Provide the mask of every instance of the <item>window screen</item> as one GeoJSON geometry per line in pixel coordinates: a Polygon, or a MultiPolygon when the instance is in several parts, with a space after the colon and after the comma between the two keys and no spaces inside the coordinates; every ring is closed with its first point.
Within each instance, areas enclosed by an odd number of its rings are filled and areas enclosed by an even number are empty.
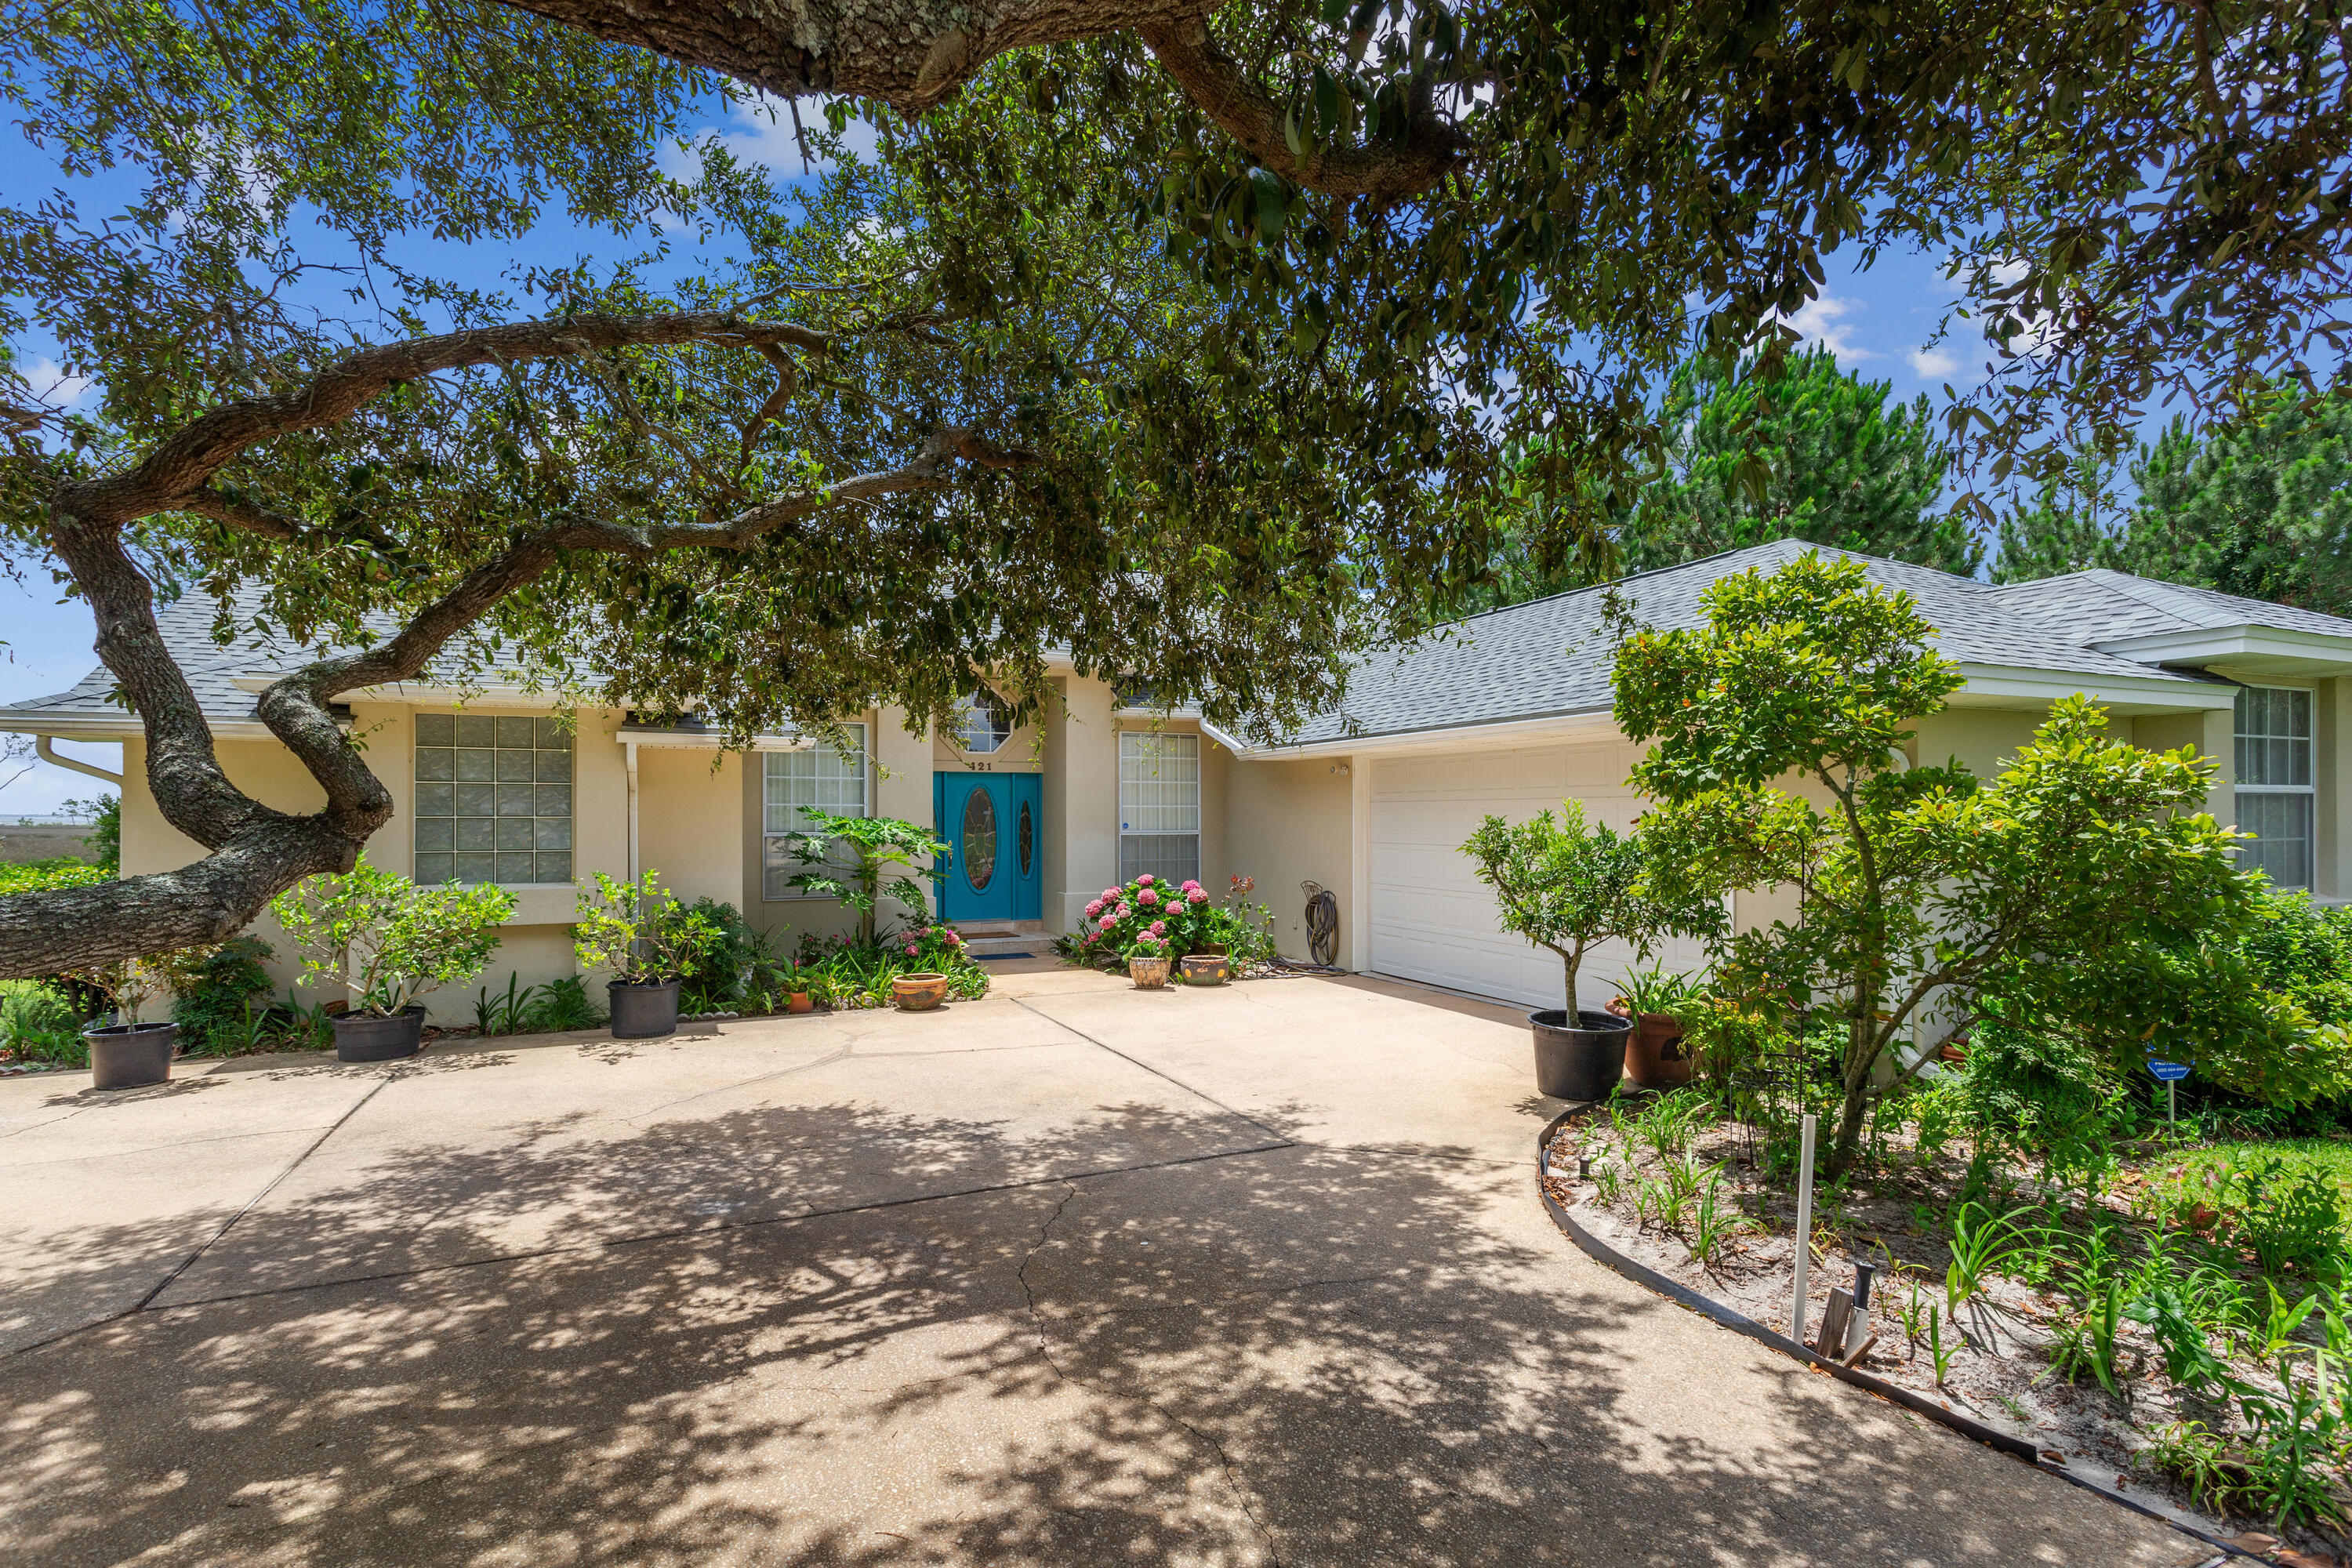
{"type": "Polygon", "coordinates": [[[1127,882],[1144,873],[1179,882],[1198,878],[1201,818],[1199,739],[1196,735],[1124,731],[1119,734],[1120,881],[1127,882]]]}
{"type": "Polygon", "coordinates": [[[573,739],[553,718],[420,713],[415,717],[414,877],[418,883],[568,883],[572,879],[573,739]]]}
{"type": "Polygon", "coordinates": [[[763,753],[764,821],[764,898],[771,900],[803,896],[785,883],[805,868],[793,854],[793,835],[806,828],[806,810],[813,807],[838,816],[865,817],[869,815],[865,725],[843,725],[856,749],[846,752],[823,744],[803,751],[763,753]]]}
{"type": "Polygon", "coordinates": [[[2266,872],[2275,885],[2284,888],[2309,888],[2314,860],[2315,774],[2312,691],[2297,688],[2242,688],[2236,698],[2235,745],[2237,826],[2256,837],[2242,851],[2242,865],[2266,872]]]}

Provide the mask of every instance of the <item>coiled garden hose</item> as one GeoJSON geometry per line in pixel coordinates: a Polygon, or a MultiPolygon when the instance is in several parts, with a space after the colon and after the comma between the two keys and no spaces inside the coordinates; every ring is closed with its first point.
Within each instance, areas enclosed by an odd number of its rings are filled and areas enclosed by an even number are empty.
{"type": "Polygon", "coordinates": [[[1303,881],[1300,887],[1307,897],[1305,914],[1307,929],[1310,954],[1317,963],[1328,967],[1335,965],[1338,950],[1339,908],[1335,894],[1312,881],[1303,881]]]}

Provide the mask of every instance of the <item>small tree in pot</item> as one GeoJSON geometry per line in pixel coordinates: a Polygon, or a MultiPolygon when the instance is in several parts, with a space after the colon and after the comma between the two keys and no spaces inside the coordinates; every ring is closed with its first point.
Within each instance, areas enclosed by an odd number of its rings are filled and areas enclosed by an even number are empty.
{"type": "Polygon", "coordinates": [[[610,969],[611,1030],[615,1038],[656,1038],[677,1030],[680,983],[698,973],[705,958],[726,934],[707,914],[684,908],[674,893],[659,885],[658,872],[648,868],[636,881],[617,881],[602,872],[594,874],[594,891],[583,889],[576,900],[575,952],[583,967],[610,969]]]}
{"type": "Polygon", "coordinates": [[[516,909],[512,896],[495,885],[421,887],[393,872],[372,866],[362,855],[350,873],[310,878],[272,900],[271,911],[302,956],[304,985],[325,984],[343,993],[348,1008],[331,1019],[339,1060],[382,1061],[414,1055],[420,1046],[425,1010],[420,998],[441,985],[473,979],[487,965],[499,945],[498,929],[516,909]]]}
{"type": "Polygon", "coordinates": [[[1621,836],[1604,824],[1588,823],[1580,804],[1566,800],[1557,818],[1549,809],[1520,825],[1489,815],[1461,848],[1475,864],[1477,877],[1496,891],[1502,928],[1557,953],[1563,963],[1566,1008],[1529,1014],[1536,1040],[1538,1091],[1556,1098],[1595,1100],[1609,1094],[1622,1073],[1629,1022],[1610,1013],[1582,1009],[1578,995],[1579,973],[1591,950],[1610,940],[1626,941],[1646,956],[1665,934],[1710,935],[1723,918],[1718,901],[1668,902],[1653,896],[1646,886],[1647,851],[1638,830],[1621,836]]]}
{"type": "Polygon", "coordinates": [[[71,977],[102,993],[111,1005],[113,1023],[84,1029],[96,1089],[106,1089],[142,1087],[167,1080],[178,1033],[174,1023],[142,1021],[148,1005],[168,990],[167,961],[158,958],[133,958],[75,972],[71,977]]]}

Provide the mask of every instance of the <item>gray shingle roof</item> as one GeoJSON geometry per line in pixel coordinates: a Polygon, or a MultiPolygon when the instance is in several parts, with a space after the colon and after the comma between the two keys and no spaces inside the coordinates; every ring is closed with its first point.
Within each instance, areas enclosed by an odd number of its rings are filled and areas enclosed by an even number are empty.
{"type": "MultiPolygon", "coordinates": [[[[1302,726],[1289,743],[1306,744],[1596,712],[1609,708],[1612,659],[1601,617],[1605,589],[1592,587],[1497,610],[1442,628],[1401,648],[1370,655],[1359,661],[1341,707],[1302,726]]],[[[2183,625],[2168,607],[2151,607],[2132,591],[2154,587],[2226,606],[2231,624],[2281,625],[2281,616],[2324,622],[2330,634],[2352,638],[2352,622],[2102,572],[2005,588],[1903,563],[1822,548],[1822,554],[1860,561],[1874,582],[1914,595],[1946,655],[1962,662],[2080,676],[2198,683],[2198,678],[2100,651],[2094,642],[2183,625]]],[[[1618,584],[1643,623],[1662,628],[1699,625],[1702,595],[1716,580],[1750,569],[1772,570],[1817,547],[1797,541],[1780,541],[1624,579],[1618,584]]]]}
{"type": "Polygon", "coordinates": [[[2022,614],[2051,624],[2072,626],[2092,618],[2105,622],[2091,641],[2105,641],[2178,631],[2252,626],[2335,637],[2352,637],[2352,620],[2293,606],[2224,594],[2207,588],[2160,582],[2105,569],[2093,570],[2011,585],[1995,591],[2022,614]]]}
{"type": "MultiPolygon", "coordinates": [[[[189,595],[158,609],[157,625],[166,647],[184,675],[206,718],[214,722],[259,721],[256,713],[257,694],[238,689],[236,679],[283,672],[332,649],[305,647],[281,637],[249,637],[225,647],[213,640],[217,605],[209,595],[189,595]]],[[[126,708],[114,700],[115,678],[101,664],[68,690],[0,707],[11,719],[45,713],[81,720],[106,718],[135,723],[126,708]]],[[[262,602],[258,590],[246,589],[232,595],[228,606],[236,624],[250,627],[261,613],[262,602]]],[[[370,628],[389,636],[400,623],[388,616],[371,616],[370,628]]]]}

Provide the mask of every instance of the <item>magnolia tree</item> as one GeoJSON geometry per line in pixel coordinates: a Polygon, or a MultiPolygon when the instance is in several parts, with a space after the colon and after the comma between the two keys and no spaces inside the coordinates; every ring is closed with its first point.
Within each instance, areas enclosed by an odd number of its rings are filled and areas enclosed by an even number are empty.
{"type": "Polygon", "coordinates": [[[1577,1013],[1579,973],[1591,950],[1608,941],[1627,942],[1645,959],[1666,935],[1711,936],[1721,928],[1722,900],[1648,876],[1650,847],[1639,830],[1621,836],[1604,823],[1588,823],[1580,803],[1565,800],[1557,818],[1549,809],[1518,825],[1490,814],[1462,847],[1481,880],[1495,890],[1502,929],[1555,952],[1563,962],[1567,1012],[1577,1013]]]}
{"type": "Polygon", "coordinates": [[[2007,769],[1981,782],[1958,763],[1911,767],[1912,727],[1962,684],[1908,595],[1873,585],[1860,563],[1807,556],[1769,575],[1750,572],[1722,579],[1706,592],[1705,626],[1667,632],[1627,629],[1617,652],[1615,716],[1629,739],[1651,744],[1633,780],[1653,800],[1654,886],[1687,894],[1770,886],[1794,892],[1796,915],[1733,933],[1720,946],[1717,990],[1791,1034],[1833,1020],[1843,1040],[1837,1070],[1843,1097],[1829,1166],[1842,1172],[1854,1160],[1874,1094],[1922,1067],[1931,1052],[1890,1074],[1880,1068],[1934,1005],[1965,1016],[1983,995],[2017,989],[2030,974],[2053,1026],[2069,1027],[2078,1012],[2119,1035],[2162,1013],[2167,998],[2128,994],[2129,955],[2187,945],[2245,915],[2254,883],[2233,867],[2236,835],[2204,813],[2214,764],[2188,748],[2157,753],[2112,739],[2100,709],[2079,697],[2061,700],[2007,769]]]}

